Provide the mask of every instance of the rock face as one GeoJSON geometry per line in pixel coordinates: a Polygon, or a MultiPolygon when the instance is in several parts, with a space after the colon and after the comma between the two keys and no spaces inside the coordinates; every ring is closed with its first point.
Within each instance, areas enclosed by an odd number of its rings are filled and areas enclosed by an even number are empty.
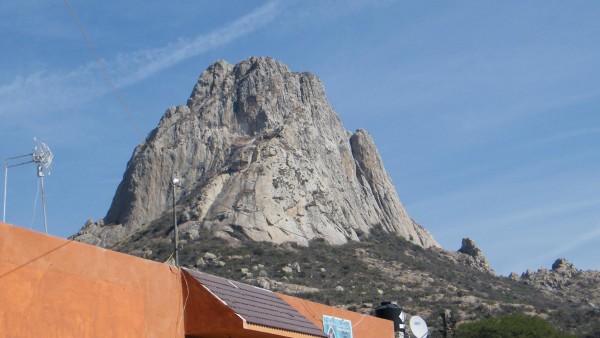
{"type": "Polygon", "coordinates": [[[373,228],[403,237],[422,247],[440,247],[429,232],[414,222],[403,207],[370,135],[364,129],[349,134],[327,101],[322,83],[311,73],[293,73],[284,65],[270,58],[250,58],[234,66],[219,60],[202,73],[186,105],[168,109],[157,127],[135,150],[105,218],[101,223],[89,223],[73,238],[102,246],[110,246],[171,212],[171,179],[176,176],[180,180],[176,198],[179,221],[193,227],[205,227],[216,236],[234,241],[240,238],[278,243],[295,242],[304,246],[313,238],[322,238],[332,244],[341,244],[368,235],[373,228]]]}
{"type": "Polygon", "coordinates": [[[489,264],[487,260],[482,251],[476,245],[475,241],[469,238],[463,238],[461,247],[457,252],[468,256],[466,264],[476,268],[481,271],[494,273],[489,264]]]}
{"type": "Polygon", "coordinates": [[[566,259],[564,258],[558,258],[552,265],[552,270],[560,274],[573,276],[573,274],[577,272],[577,270],[573,264],[566,259]]]}
{"type": "Polygon", "coordinates": [[[541,268],[536,271],[528,270],[521,274],[520,278],[514,277],[512,278],[533,286],[541,290],[547,294],[569,300],[572,303],[582,304],[590,307],[597,317],[600,312],[600,271],[590,270],[585,271],[578,269],[570,262],[564,258],[558,258],[552,265],[551,270],[541,268]]]}
{"type": "Polygon", "coordinates": [[[535,271],[529,269],[521,275],[521,279],[532,282],[539,286],[546,287],[552,289],[559,289],[567,286],[571,279],[583,273],[583,272],[579,270],[570,262],[564,258],[558,258],[552,265],[552,270],[542,269],[535,271]]]}

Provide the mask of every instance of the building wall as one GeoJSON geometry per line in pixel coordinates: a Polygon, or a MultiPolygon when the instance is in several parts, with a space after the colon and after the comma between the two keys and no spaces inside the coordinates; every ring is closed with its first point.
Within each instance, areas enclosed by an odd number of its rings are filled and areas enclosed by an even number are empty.
{"type": "Polygon", "coordinates": [[[277,294],[283,299],[312,322],[319,328],[323,329],[323,315],[335,317],[350,320],[353,326],[353,338],[394,338],[394,329],[392,321],[366,315],[317,303],[286,295],[277,294]]]}
{"type": "MultiPolygon", "coordinates": [[[[40,337],[57,338],[116,337],[120,338],[135,337],[185,337],[186,328],[190,336],[222,338],[232,333],[243,338],[295,337],[301,335],[288,332],[278,333],[271,329],[250,328],[210,293],[185,279],[178,268],[81,243],[50,236],[0,222],[0,338],[40,337]],[[187,324],[183,320],[184,300],[187,324]]],[[[393,322],[304,300],[294,297],[277,294],[317,326],[323,329],[322,316],[327,315],[352,321],[354,338],[393,338],[393,322]]]]}
{"type": "Polygon", "coordinates": [[[104,249],[47,235],[6,224],[0,222],[0,337],[9,337],[184,337],[181,278],[177,268],[104,249]]]}

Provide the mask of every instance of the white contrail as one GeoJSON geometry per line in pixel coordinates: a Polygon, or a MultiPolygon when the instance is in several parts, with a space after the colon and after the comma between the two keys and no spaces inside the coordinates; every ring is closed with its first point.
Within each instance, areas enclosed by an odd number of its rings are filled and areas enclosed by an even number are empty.
{"type": "MultiPolygon", "coordinates": [[[[158,72],[185,60],[225,45],[245,36],[268,24],[276,18],[280,11],[280,7],[277,2],[269,2],[227,25],[206,34],[202,34],[190,39],[181,39],[158,48],[139,50],[131,53],[121,54],[112,60],[102,60],[118,87],[128,86],[147,78],[158,72]]],[[[5,122],[18,111],[21,119],[27,114],[49,114],[49,110],[70,107],[110,91],[97,73],[97,67],[94,61],[69,71],[55,72],[48,72],[42,71],[24,75],[18,76],[9,83],[0,85],[0,102],[3,102],[3,109],[0,109],[0,118],[6,118],[5,122]]]]}
{"type": "Polygon", "coordinates": [[[192,39],[180,39],[176,42],[160,48],[139,51],[128,55],[118,56],[117,61],[118,67],[122,67],[126,65],[135,70],[117,79],[117,84],[122,86],[131,84],[146,78],[157,72],[174,65],[188,58],[202,54],[208,51],[229,43],[258,29],[266,25],[274,19],[279,11],[279,7],[276,2],[269,2],[250,13],[242,17],[225,27],[223,27],[205,35],[200,35],[192,39]]]}

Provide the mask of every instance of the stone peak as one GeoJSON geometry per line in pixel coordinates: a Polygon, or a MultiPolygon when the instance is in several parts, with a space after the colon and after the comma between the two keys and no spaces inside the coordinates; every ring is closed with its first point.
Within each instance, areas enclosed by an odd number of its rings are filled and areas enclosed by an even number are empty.
{"type": "Polygon", "coordinates": [[[332,244],[342,244],[368,234],[375,228],[403,237],[422,247],[439,246],[431,234],[412,220],[402,205],[370,135],[361,129],[349,134],[328,101],[321,81],[311,73],[293,72],[282,63],[268,57],[252,57],[232,65],[220,59],[202,72],[186,105],[169,109],[149,137],[135,150],[104,221],[106,225],[95,230],[88,227],[102,245],[111,245],[136,232],[162,224],[171,210],[169,177],[175,172],[182,181],[177,202],[183,232],[193,234],[202,229],[210,231],[212,235],[231,241],[247,239],[277,243],[294,242],[306,246],[310,240],[321,238],[332,244]]]}
{"type": "Polygon", "coordinates": [[[565,258],[559,258],[555,260],[555,261],[552,265],[552,270],[556,272],[564,272],[569,271],[573,272],[577,270],[574,265],[565,258]]]}
{"type": "Polygon", "coordinates": [[[463,238],[461,248],[457,251],[460,253],[466,254],[472,257],[475,257],[483,255],[481,249],[478,248],[474,240],[473,240],[469,238],[463,238]]]}
{"type": "Polygon", "coordinates": [[[461,247],[457,252],[468,256],[468,264],[477,268],[482,271],[493,272],[488,262],[481,249],[477,247],[475,241],[469,238],[463,238],[461,247]]]}

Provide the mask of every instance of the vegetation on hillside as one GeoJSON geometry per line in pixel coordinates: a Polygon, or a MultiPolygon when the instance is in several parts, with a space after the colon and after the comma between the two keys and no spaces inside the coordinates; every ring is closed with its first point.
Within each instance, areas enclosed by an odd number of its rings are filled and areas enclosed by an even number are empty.
{"type": "Polygon", "coordinates": [[[554,328],[547,322],[540,318],[521,314],[515,314],[496,318],[485,318],[478,321],[463,324],[459,325],[456,336],[458,338],[567,338],[575,336],[562,333],[554,328]]]}
{"type": "MultiPolygon", "coordinates": [[[[264,287],[261,282],[268,281],[271,289],[287,292],[291,291],[299,297],[364,313],[372,313],[382,300],[397,300],[408,314],[417,314],[424,318],[437,337],[444,331],[444,314],[460,325],[477,320],[526,313],[543,318],[553,327],[583,337],[600,337],[600,311],[587,305],[549,296],[532,285],[480,271],[475,268],[449,260],[442,251],[424,249],[398,237],[374,233],[360,242],[353,242],[340,246],[331,246],[323,241],[312,241],[308,248],[291,244],[279,245],[241,240],[236,246],[211,236],[208,231],[199,231],[198,238],[192,239],[183,234],[180,246],[180,264],[222,277],[264,287]]],[[[163,262],[172,255],[172,228],[167,220],[155,223],[113,249],[163,262]]]]}

